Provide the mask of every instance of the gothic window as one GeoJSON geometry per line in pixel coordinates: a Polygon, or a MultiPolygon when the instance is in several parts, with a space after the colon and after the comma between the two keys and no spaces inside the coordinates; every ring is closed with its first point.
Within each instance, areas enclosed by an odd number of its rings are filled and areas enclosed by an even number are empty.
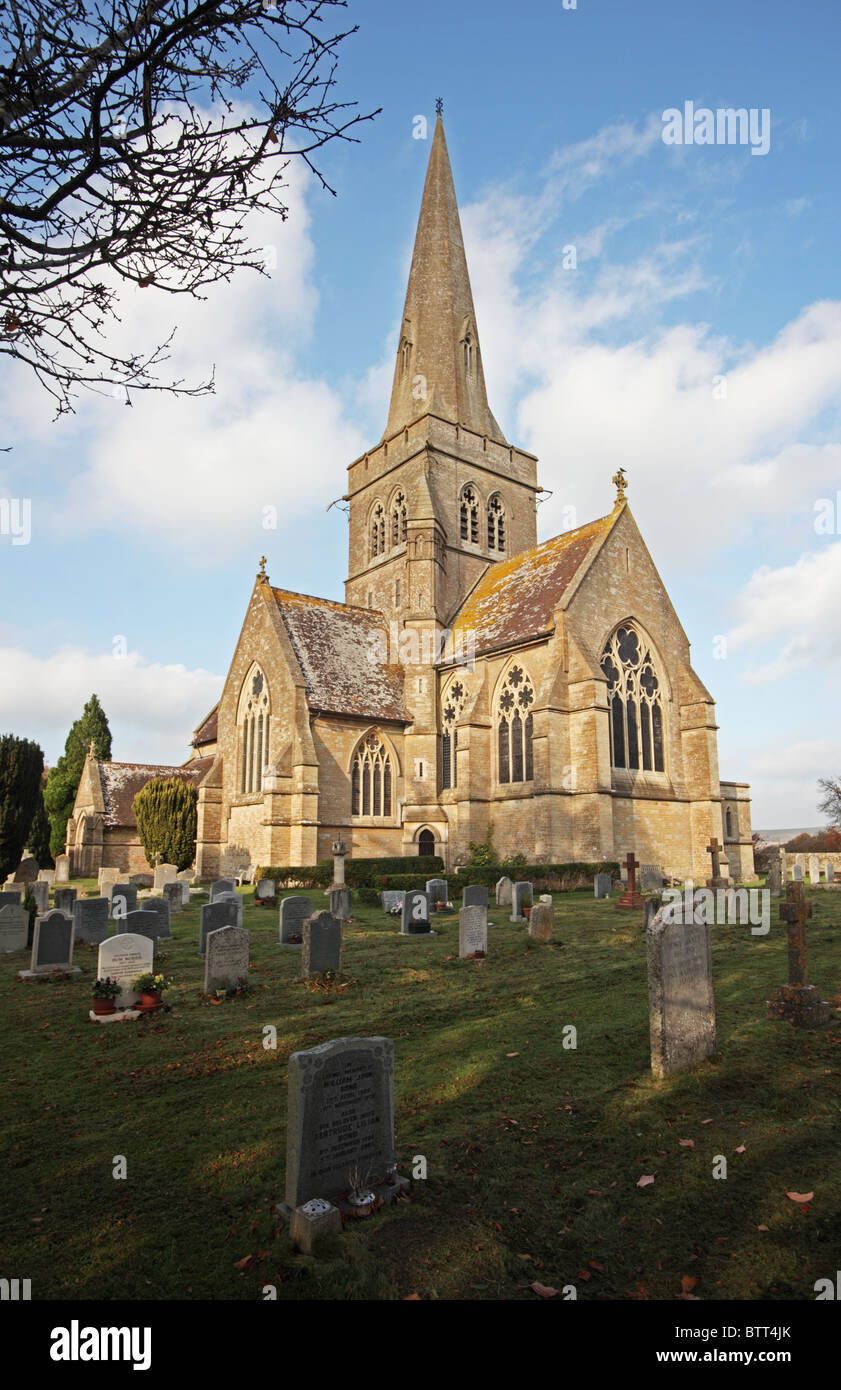
{"type": "Polygon", "coordinates": [[[488,549],[504,553],[506,547],[505,520],[504,506],[499,495],[495,494],[488,503],[487,516],[487,529],[488,549]]]}
{"type": "Polygon", "coordinates": [[[479,539],[479,509],[478,498],[473,487],[469,485],[462,489],[460,505],[460,531],[461,539],[477,544],[479,539]]]}
{"type": "Polygon", "coordinates": [[[396,546],[407,540],[407,511],[405,495],[400,490],[395,496],[392,505],[392,546],[396,546]]]}
{"type": "Polygon", "coordinates": [[[356,749],[351,770],[351,808],[353,816],[373,817],[383,819],[392,817],[392,801],[393,775],[391,758],[380,736],[373,731],[363,738],[356,749]]]}
{"type": "Polygon", "coordinates": [[[395,607],[401,607],[401,579],[395,579],[395,607]]]}
{"type": "Polygon", "coordinates": [[[262,791],[264,771],[270,756],[270,701],[268,689],[262,672],[255,666],[246,679],[240,699],[238,722],[239,777],[238,784],[240,794],[256,793],[262,791]]]}
{"type": "Polygon", "coordinates": [[[409,365],[411,345],[405,337],[401,340],[400,349],[400,355],[401,371],[404,375],[408,369],[409,365]]]}
{"type": "Polygon", "coordinates": [[[726,839],[733,839],[732,816],[729,807],[726,812],[726,839]]]}
{"type": "Polygon", "coordinates": [[[632,625],[628,624],[618,628],[605,645],[600,667],[607,678],[610,719],[611,763],[614,768],[664,772],[664,734],[662,692],[651,654],[632,625]]]}
{"type": "Polygon", "coordinates": [[[447,689],[442,706],[441,789],[455,788],[457,784],[457,763],[458,733],[457,722],[461,714],[466,699],[466,688],[462,679],[456,678],[447,689]]]}
{"type": "Polygon", "coordinates": [[[435,840],[434,833],[428,829],[423,829],[418,836],[418,852],[419,856],[430,856],[435,854],[435,840]]]}
{"type": "Polygon", "coordinates": [[[385,512],[381,503],[377,503],[373,509],[371,523],[371,558],[375,557],[385,552],[385,512]]]}
{"type": "Polygon", "coordinates": [[[503,784],[528,782],[533,780],[533,716],[531,710],[535,698],[533,683],[522,667],[515,665],[509,671],[500,693],[497,704],[498,780],[503,784]]]}
{"type": "Polygon", "coordinates": [[[474,363],[474,355],[475,353],[473,335],[468,331],[463,340],[463,357],[465,374],[468,376],[472,375],[474,363]]]}

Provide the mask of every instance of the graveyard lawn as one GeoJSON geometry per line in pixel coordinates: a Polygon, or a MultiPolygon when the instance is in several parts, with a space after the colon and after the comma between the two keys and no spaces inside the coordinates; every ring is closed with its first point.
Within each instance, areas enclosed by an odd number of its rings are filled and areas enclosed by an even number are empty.
{"type": "Polygon", "coordinates": [[[458,959],[458,914],[435,914],[435,937],[400,936],[398,919],[357,904],[344,934],[343,989],[315,990],[300,978],[300,954],[279,948],[277,916],[245,897],[244,926],[251,934],[250,994],[214,1004],[202,996],[204,961],[198,954],[199,908],[195,901],[172,919],[172,937],[154,963],[175,981],[164,1015],[109,1027],[88,1021],[97,947],[75,946],[81,977],[18,983],[26,952],[1,959],[4,1126],[9,1162],[3,1165],[4,1266],[30,1277],[34,1299],[261,1299],[263,1284],[275,1284],[278,1299],[536,1299],[532,1284],[559,1291],[574,1285],[579,1299],[674,1299],[686,1291],[703,1300],[814,1299],[814,1283],[841,1268],[841,1148],[837,1141],[841,1092],[841,924],[835,895],[806,889],[814,911],[808,927],[809,975],[834,1007],[830,1026],[813,1034],[766,1018],[765,1003],[786,978],[786,937],[774,904],[770,936],[751,936],[749,927],[719,926],[712,931],[719,1053],[691,1070],[656,1083],[650,1072],[645,944],[639,912],[621,912],[587,892],[555,895],[553,940],[537,941],[491,904],[487,959],[458,959]],[[410,1177],[424,1157],[428,1177],[413,1183],[411,1200],[347,1225],[341,1236],[329,1237],[318,1259],[291,1253],[286,1225],[272,1210],[284,1194],[288,1056],[336,1037],[383,1034],[396,1044],[396,1156],[400,1172],[410,1177]],[[727,1159],[727,1180],[712,1177],[717,1155],[727,1159]],[[577,1028],[577,1049],[563,1047],[568,1024],[577,1028]],[[277,1049],[263,1047],[268,1025],[277,1029],[277,1049]],[[111,1176],[122,1154],[128,1175],[111,1176]]]}

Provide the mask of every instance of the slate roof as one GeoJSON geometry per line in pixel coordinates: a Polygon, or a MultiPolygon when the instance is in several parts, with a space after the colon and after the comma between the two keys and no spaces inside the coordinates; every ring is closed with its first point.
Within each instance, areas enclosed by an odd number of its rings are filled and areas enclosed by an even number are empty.
{"type": "Polygon", "coordinates": [[[388,663],[388,626],[380,612],[275,588],[272,592],[306,682],[308,704],[313,710],[377,720],[411,721],[403,705],[403,671],[401,665],[388,663]]]}
{"type": "Polygon", "coordinates": [[[490,567],[467,597],[453,624],[454,634],[474,633],[475,654],[479,655],[525,641],[544,633],[554,627],[553,613],[593,547],[607,533],[615,512],[490,567]]]}
{"type": "Polygon", "coordinates": [[[192,741],[192,746],[197,747],[217,741],[218,733],[218,711],[219,707],[218,702],[196,729],[192,741]]]}
{"type": "Polygon", "coordinates": [[[213,757],[196,759],[184,766],[176,766],[105,762],[98,764],[105,809],[104,825],[136,828],[136,821],[132,809],[133,799],[151,778],[162,777],[169,778],[178,777],[191,782],[197,787],[214,762],[213,757]]]}

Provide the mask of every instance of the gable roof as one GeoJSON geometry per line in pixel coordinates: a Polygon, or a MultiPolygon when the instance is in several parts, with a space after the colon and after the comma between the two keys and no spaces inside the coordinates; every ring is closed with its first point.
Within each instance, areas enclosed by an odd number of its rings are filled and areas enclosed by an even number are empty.
{"type": "Polygon", "coordinates": [[[217,741],[218,733],[218,718],[219,704],[218,702],[195,730],[192,741],[192,746],[197,747],[217,741]]]}
{"type": "Polygon", "coordinates": [[[399,664],[389,662],[389,631],[382,613],[329,600],[272,588],[272,592],[306,683],[307,700],[311,709],[326,713],[360,716],[367,719],[411,722],[403,703],[403,670],[399,664]]]}
{"type": "Polygon", "coordinates": [[[213,758],[199,758],[183,766],[154,765],[127,763],[103,762],[98,764],[104,804],[104,825],[136,828],[136,821],[132,808],[133,799],[151,779],[158,777],[169,778],[178,777],[197,786],[213,764],[213,758]]]}
{"type": "Polygon", "coordinates": [[[453,624],[453,633],[462,640],[472,632],[476,656],[520,643],[548,632],[553,626],[553,614],[590,554],[603,540],[616,516],[615,510],[611,514],[547,541],[506,561],[491,565],[467,597],[453,624]]]}

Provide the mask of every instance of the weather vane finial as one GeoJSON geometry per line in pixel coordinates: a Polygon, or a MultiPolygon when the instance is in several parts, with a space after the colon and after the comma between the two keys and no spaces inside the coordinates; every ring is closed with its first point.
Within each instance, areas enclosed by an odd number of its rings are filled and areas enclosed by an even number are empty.
{"type": "Polygon", "coordinates": [[[258,577],[262,579],[267,579],[266,570],[267,557],[264,554],[260,559],[260,568],[258,577]]]}
{"type": "Polygon", "coordinates": [[[626,500],[626,493],[627,481],[624,470],[621,466],[611,480],[617,488],[616,502],[617,504],[626,500]]]}
{"type": "Polygon", "coordinates": [[[436,112],[438,116],[442,116],[444,106],[443,99],[439,97],[436,100],[436,112]]]}

